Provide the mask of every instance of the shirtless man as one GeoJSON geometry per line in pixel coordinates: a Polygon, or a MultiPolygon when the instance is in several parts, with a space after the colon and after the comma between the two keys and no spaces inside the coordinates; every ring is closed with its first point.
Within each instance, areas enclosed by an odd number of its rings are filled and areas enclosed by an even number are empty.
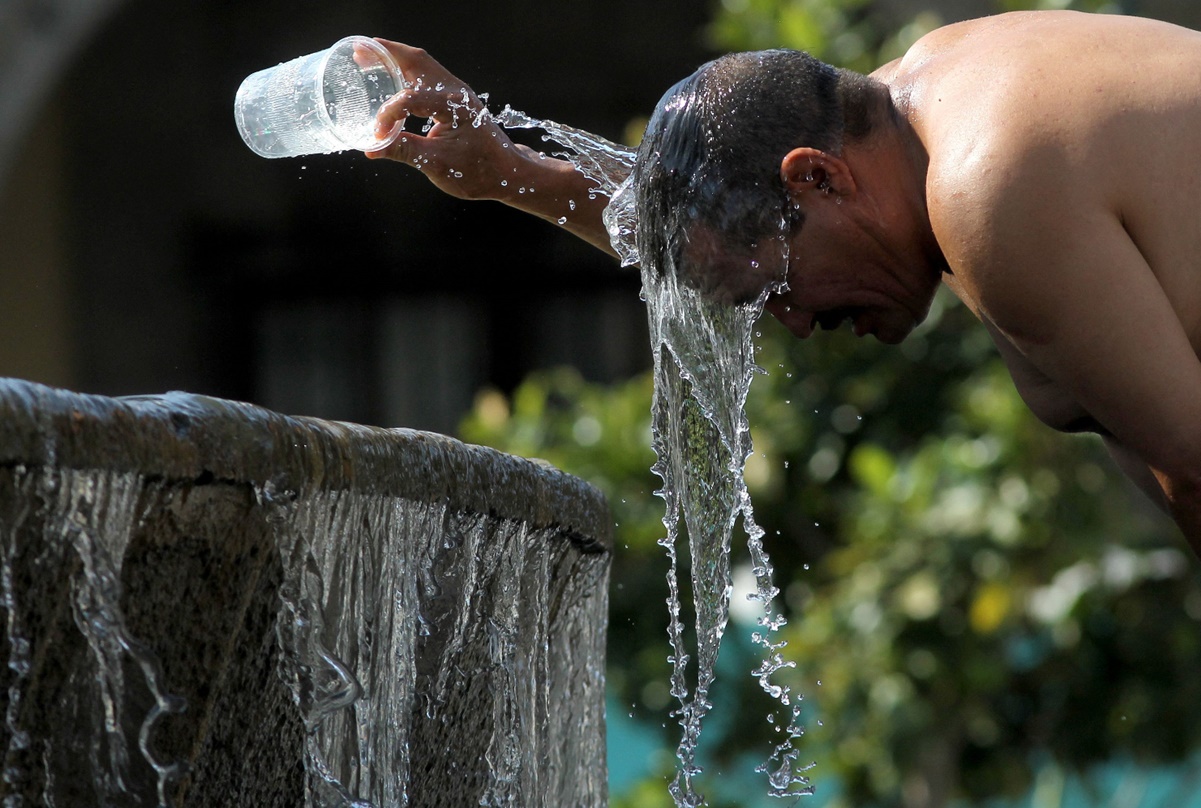
{"type": "MultiPolygon", "coordinates": [[[[1010,13],[948,26],[921,38],[904,57],[865,77],[808,60],[798,81],[746,82],[745,62],[711,63],[669,92],[655,112],[636,169],[650,186],[669,156],[664,145],[689,136],[672,117],[714,86],[713,98],[751,97],[753,107],[729,118],[738,124],[801,94],[833,121],[825,131],[765,145],[767,157],[732,162],[760,175],[764,206],[794,210],[787,290],[772,296],[766,307],[798,338],[849,319],[856,333],[898,343],[924,318],[940,281],[947,284],[987,327],[1029,408],[1057,430],[1099,432],[1124,471],[1171,514],[1194,549],[1201,556],[1201,251],[1201,146],[1201,34],[1153,20],[1062,12],[1010,13]]],[[[589,182],[565,164],[514,145],[495,127],[454,126],[466,88],[422,51],[386,42],[409,77],[425,76],[421,87],[396,98],[381,115],[381,129],[409,113],[438,122],[425,136],[408,135],[375,156],[417,163],[438,186],[459,197],[497,199],[551,221],[567,216],[567,229],[603,249],[610,249],[600,217],[606,199],[588,201],[589,182]],[[534,195],[515,193],[520,186],[538,188],[534,195]]],[[[758,236],[738,231],[724,240],[725,257],[751,254],[758,236]]],[[[741,283],[737,261],[714,261],[733,284],[741,283]]],[[[661,171],[657,180],[710,171],[710,167],[661,171]]],[[[747,271],[748,291],[764,282],[747,271]]]]}

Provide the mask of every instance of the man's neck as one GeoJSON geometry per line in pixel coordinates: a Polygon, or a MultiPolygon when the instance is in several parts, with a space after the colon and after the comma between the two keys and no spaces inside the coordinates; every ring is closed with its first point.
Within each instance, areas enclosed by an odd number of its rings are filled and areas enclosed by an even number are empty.
{"type": "Polygon", "coordinates": [[[929,160],[924,144],[908,119],[906,104],[895,100],[889,114],[881,115],[870,135],[861,142],[847,145],[845,152],[862,187],[881,206],[883,239],[913,240],[926,255],[931,266],[944,269],[945,261],[933,235],[926,199],[926,182],[929,160]]]}

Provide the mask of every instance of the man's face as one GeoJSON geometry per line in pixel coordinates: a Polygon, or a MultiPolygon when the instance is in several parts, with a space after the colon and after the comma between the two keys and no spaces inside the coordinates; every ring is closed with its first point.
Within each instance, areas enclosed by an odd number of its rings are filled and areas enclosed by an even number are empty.
{"type": "MultiPolygon", "coordinates": [[[[765,308],[797,337],[806,339],[819,327],[830,331],[849,321],[856,336],[872,335],[889,345],[899,343],[925,318],[938,283],[937,274],[884,250],[861,232],[844,226],[831,228],[811,219],[792,237],[788,246],[787,288],[769,296],[765,308]]],[[[773,239],[745,250],[722,248],[712,233],[694,234],[689,242],[690,264],[701,279],[704,293],[724,302],[752,299],[765,287],[783,276],[781,245],[773,239]]]]}
{"type": "Polygon", "coordinates": [[[719,234],[703,226],[694,226],[688,230],[687,243],[681,259],[683,265],[675,269],[684,275],[688,284],[699,289],[706,299],[723,304],[732,304],[756,300],[765,288],[784,280],[786,272],[784,261],[785,244],[777,239],[765,239],[763,243],[733,248],[719,234]]]}

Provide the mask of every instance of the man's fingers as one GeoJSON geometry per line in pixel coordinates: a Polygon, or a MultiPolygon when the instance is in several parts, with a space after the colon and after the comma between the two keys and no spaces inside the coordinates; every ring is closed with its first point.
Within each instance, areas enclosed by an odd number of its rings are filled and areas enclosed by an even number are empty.
{"type": "Polygon", "coordinates": [[[381,60],[378,54],[372,51],[368,47],[356,43],[353,48],[352,55],[353,61],[361,68],[366,69],[380,64],[381,60]]]}
{"type": "Polygon", "coordinates": [[[467,88],[450,89],[445,87],[440,90],[424,87],[410,87],[387,101],[377,114],[377,133],[387,133],[396,125],[401,124],[410,116],[432,120],[437,123],[453,126],[473,124],[482,107],[467,88]]]}
{"type": "Polygon", "coordinates": [[[422,136],[409,133],[404,133],[390,144],[382,148],[364,152],[369,159],[389,159],[401,162],[411,163],[415,160],[421,144],[414,142],[426,140],[422,136]]]}
{"type": "Polygon", "coordinates": [[[403,71],[425,72],[432,67],[444,73],[448,72],[423,49],[411,46],[398,42],[376,37],[375,41],[389,51],[403,71]]]}
{"type": "Polygon", "coordinates": [[[403,132],[405,123],[403,119],[393,122],[390,126],[377,120],[374,131],[374,135],[376,139],[384,143],[392,143],[403,132]]]}
{"type": "Polygon", "coordinates": [[[376,42],[385,47],[396,61],[408,86],[385,104],[378,116],[382,126],[389,127],[396,121],[402,121],[410,115],[452,125],[462,122],[465,116],[479,115],[484,106],[466,83],[455,77],[423,49],[376,37],[376,42]]]}
{"type": "Polygon", "coordinates": [[[440,150],[441,144],[438,139],[411,132],[402,132],[394,141],[385,147],[365,152],[369,158],[376,159],[384,158],[409,164],[424,170],[425,166],[431,163],[441,163],[444,157],[440,150]]]}
{"type": "Polygon", "coordinates": [[[423,83],[431,85],[464,85],[423,49],[376,37],[377,42],[387,49],[393,57],[408,82],[415,84],[420,78],[423,83]]]}
{"type": "Polygon", "coordinates": [[[475,114],[482,106],[470,89],[464,85],[425,85],[410,87],[404,93],[405,98],[403,102],[411,114],[421,117],[434,118],[440,122],[451,123],[457,118],[467,115],[475,114]]]}
{"type": "Polygon", "coordinates": [[[405,91],[391,97],[380,109],[376,116],[376,132],[378,137],[381,132],[390,131],[393,126],[404,123],[410,113],[405,98],[405,91]]]}

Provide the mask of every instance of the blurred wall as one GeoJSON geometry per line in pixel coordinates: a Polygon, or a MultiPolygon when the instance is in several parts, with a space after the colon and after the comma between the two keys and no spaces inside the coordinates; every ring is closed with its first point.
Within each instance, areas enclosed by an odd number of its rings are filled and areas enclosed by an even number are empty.
{"type": "Polygon", "coordinates": [[[232,123],[232,98],[241,78],[256,70],[324,47],[350,32],[386,36],[424,46],[498,106],[506,104],[620,139],[632,116],[648,113],[661,91],[705,59],[699,35],[707,9],[689,0],[558,3],[548,2],[408,4],[370,0],[330,3],[228,0],[181,4],[126,0],[86,37],[57,81],[54,98],[34,110],[0,195],[0,373],[116,396],[179,389],[254,401],[289,412],[451,431],[479,384],[511,387],[534,368],[569,363],[596,380],[618,379],[639,372],[649,361],[637,274],[548,225],[491,203],[466,204],[442,196],[414,170],[370,161],[355,153],[280,160],[261,159],[244,147],[232,123]]]}
{"type": "MultiPolygon", "coordinates": [[[[350,32],[387,36],[423,46],[492,100],[620,139],[632,118],[648,113],[662,91],[707,58],[700,34],[710,8],[693,0],[517,0],[502,5],[450,0],[440,4],[350,0],[336,4],[297,0],[209,0],[199,4],[142,0],[11,0],[0,9],[0,79],[12,142],[0,168],[0,373],[91,392],[120,395],[179,389],[247,400],[292,413],[450,431],[482,383],[509,389],[534,368],[571,363],[592,379],[613,380],[638,372],[649,362],[637,275],[555,228],[492,203],[466,204],[444,197],[406,167],[367,161],[355,153],[280,160],[259,159],[242,144],[232,122],[232,98],[241,78],[258,69],[324,47],[350,32]]],[[[1179,0],[1128,0],[1125,10],[1201,26],[1201,4],[1179,0]]],[[[940,15],[948,22],[992,9],[983,0],[939,0],[940,15]]],[[[891,0],[903,19],[925,5],[921,0],[891,0]]]]}
{"type": "Polygon", "coordinates": [[[67,290],[68,258],[63,240],[67,204],[63,159],[61,102],[49,102],[41,116],[46,125],[40,137],[32,138],[9,173],[9,180],[0,199],[0,375],[30,378],[57,385],[69,385],[75,380],[74,351],[70,341],[70,315],[67,290]]]}

